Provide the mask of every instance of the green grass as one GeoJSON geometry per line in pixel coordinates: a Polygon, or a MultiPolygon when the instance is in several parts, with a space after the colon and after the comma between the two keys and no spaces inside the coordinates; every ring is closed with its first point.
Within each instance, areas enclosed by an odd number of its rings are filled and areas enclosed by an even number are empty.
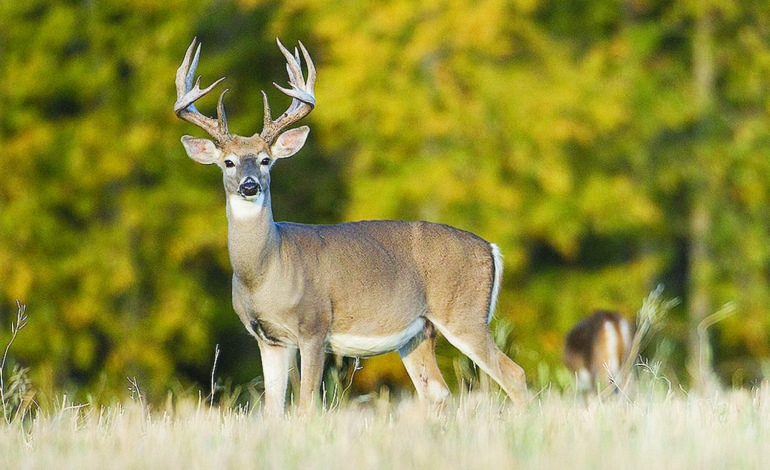
{"type": "Polygon", "coordinates": [[[289,416],[285,419],[265,419],[258,410],[209,408],[204,400],[182,399],[150,412],[137,400],[105,407],[55,405],[53,411],[0,425],[0,468],[43,469],[151,468],[170,469],[258,468],[263,469],[368,469],[411,468],[428,469],[513,468],[770,468],[770,383],[753,390],[736,390],[705,397],[686,396],[683,392],[637,394],[633,401],[620,394],[605,400],[584,400],[547,391],[531,399],[527,406],[519,409],[492,393],[465,393],[442,410],[428,409],[409,399],[394,403],[381,399],[364,404],[349,403],[313,416],[289,416]]]}

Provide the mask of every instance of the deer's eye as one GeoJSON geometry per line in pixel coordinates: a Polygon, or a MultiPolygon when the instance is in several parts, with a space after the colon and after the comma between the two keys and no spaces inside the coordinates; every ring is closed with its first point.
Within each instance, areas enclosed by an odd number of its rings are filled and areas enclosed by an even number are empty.
{"type": "Polygon", "coordinates": [[[263,158],[261,161],[261,165],[265,165],[265,166],[270,164],[271,160],[268,158],[263,158]]]}
{"type": "Polygon", "coordinates": [[[234,162],[231,160],[228,159],[224,161],[226,167],[231,168],[235,166],[234,162]]]}

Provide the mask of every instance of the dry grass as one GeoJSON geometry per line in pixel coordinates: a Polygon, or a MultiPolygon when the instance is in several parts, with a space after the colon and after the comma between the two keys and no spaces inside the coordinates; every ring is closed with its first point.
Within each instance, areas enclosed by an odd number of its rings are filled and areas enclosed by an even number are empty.
{"type": "MultiPolygon", "coordinates": [[[[628,374],[618,378],[619,393],[606,392],[588,399],[548,389],[533,396],[525,407],[516,407],[505,401],[487,379],[475,384],[483,392],[463,393],[443,409],[429,409],[410,399],[391,403],[386,395],[363,403],[346,398],[345,391],[328,400],[330,411],[310,416],[288,416],[284,419],[267,419],[259,411],[226,405],[237,401],[239,393],[223,394],[220,407],[211,407],[214,398],[169,397],[166,406],[149,410],[136,379],[129,379],[131,400],[110,406],[76,405],[66,402],[39,404],[31,399],[26,387],[10,385],[3,396],[4,419],[0,421],[0,469],[205,469],[439,469],[582,469],[611,468],[722,469],[726,468],[759,469],[770,468],[770,381],[750,390],[723,391],[718,388],[707,388],[698,395],[684,393],[660,374],[657,365],[628,363],[628,374]]],[[[636,347],[668,307],[657,290],[647,299],[639,318],[650,323],[635,339],[636,347]]],[[[21,371],[8,383],[24,383],[21,371]]],[[[344,389],[338,376],[333,389],[344,389]]],[[[0,379],[5,364],[0,362],[0,379]]]]}
{"type": "Polygon", "coordinates": [[[58,405],[55,412],[0,426],[0,468],[36,469],[177,468],[341,469],[417,468],[421,469],[520,468],[770,468],[770,384],[751,391],[737,390],[703,399],[677,394],[649,393],[631,401],[621,395],[586,403],[548,391],[531,400],[527,407],[517,409],[489,394],[465,394],[443,410],[427,410],[409,399],[393,405],[384,400],[362,405],[350,404],[315,416],[265,420],[258,411],[210,408],[204,400],[181,400],[161,410],[147,412],[138,400],[108,407],[77,407],[58,405]]]}

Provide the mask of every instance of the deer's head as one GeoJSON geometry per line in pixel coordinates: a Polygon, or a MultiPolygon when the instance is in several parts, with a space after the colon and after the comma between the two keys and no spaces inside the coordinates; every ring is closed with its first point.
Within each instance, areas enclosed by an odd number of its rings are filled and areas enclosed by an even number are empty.
{"type": "Polygon", "coordinates": [[[220,95],[217,110],[217,119],[210,118],[200,113],[193,104],[200,98],[208,93],[225,78],[221,78],[205,89],[200,89],[200,77],[193,83],[200,53],[200,46],[194,38],[176,75],[177,100],[173,108],[178,117],[203,129],[211,136],[212,140],[184,135],[182,142],[189,157],[195,161],[204,164],[216,164],[222,169],[225,191],[229,197],[239,197],[246,201],[259,202],[265,200],[264,195],[269,192],[269,172],[276,159],[291,157],[302,148],[310,129],[306,126],[283,131],[288,127],[311,112],[315,104],[314,90],[315,68],[307,51],[301,43],[299,45],[307,65],[308,79],[304,80],[299,52],[296,48],[293,56],[278,40],[278,45],[287,60],[290,89],[274,86],[292,98],[292,104],[276,121],[272,119],[267,97],[264,91],[264,122],[262,131],[249,137],[238,136],[229,132],[223,101],[226,90],[220,95]]]}

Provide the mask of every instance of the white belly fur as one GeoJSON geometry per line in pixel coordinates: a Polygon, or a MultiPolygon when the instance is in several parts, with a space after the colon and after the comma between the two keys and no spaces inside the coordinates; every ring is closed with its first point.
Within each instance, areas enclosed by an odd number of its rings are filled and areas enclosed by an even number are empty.
{"type": "Polygon", "coordinates": [[[349,334],[333,334],[328,337],[327,343],[330,350],[336,354],[347,356],[370,356],[392,351],[399,349],[422,331],[425,325],[424,318],[418,318],[402,331],[393,335],[381,336],[365,336],[349,334]]]}

